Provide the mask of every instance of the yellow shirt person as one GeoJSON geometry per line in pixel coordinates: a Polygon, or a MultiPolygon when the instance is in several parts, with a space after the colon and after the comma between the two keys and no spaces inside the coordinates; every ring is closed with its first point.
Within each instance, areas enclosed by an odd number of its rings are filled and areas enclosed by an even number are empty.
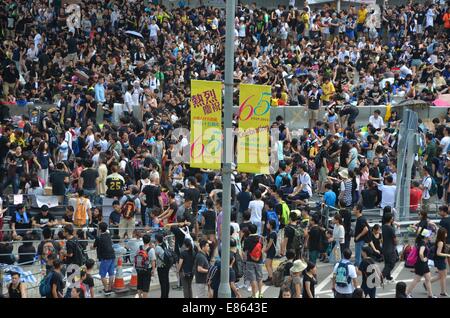
{"type": "Polygon", "coordinates": [[[335,88],[332,82],[328,78],[324,80],[324,82],[321,87],[323,92],[323,94],[321,97],[322,101],[328,103],[332,97],[335,93],[335,88]]]}
{"type": "Polygon", "coordinates": [[[358,10],[358,14],[357,23],[360,24],[364,24],[368,13],[367,9],[364,6],[358,10]]]}

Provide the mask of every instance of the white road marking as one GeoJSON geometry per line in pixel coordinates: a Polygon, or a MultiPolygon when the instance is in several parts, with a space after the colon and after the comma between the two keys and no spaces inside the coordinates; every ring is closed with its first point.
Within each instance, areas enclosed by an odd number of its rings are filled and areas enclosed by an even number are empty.
{"type": "Polygon", "coordinates": [[[396,279],[400,273],[405,267],[404,266],[404,262],[400,262],[398,266],[395,269],[391,275],[394,280],[396,280],[396,279]]]}
{"type": "Polygon", "coordinates": [[[319,294],[326,285],[331,282],[331,278],[333,277],[333,273],[331,273],[319,284],[317,286],[315,290],[317,295],[318,294],[319,294]]]}

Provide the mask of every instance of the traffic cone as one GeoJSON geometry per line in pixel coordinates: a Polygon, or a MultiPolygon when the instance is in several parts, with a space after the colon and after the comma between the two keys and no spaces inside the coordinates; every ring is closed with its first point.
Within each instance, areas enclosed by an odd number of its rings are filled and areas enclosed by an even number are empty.
{"type": "Polygon", "coordinates": [[[131,279],[128,285],[129,288],[135,290],[137,289],[137,273],[135,269],[133,267],[132,276],[131,274],[131,279]]]}
{"type": "Polygon", "coordinates": [[[114,284],[113,289],[115,293],[119,293],[124,292],[128,290],[129,289],[125,287],[125,285],[122,268],[122,259],[120,256],[118,260],[117,266],[114,284]]]}

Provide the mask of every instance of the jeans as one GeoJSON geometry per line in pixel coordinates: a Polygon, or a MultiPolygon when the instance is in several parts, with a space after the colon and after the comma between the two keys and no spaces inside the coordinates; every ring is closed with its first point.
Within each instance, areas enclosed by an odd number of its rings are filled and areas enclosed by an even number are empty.
{"type": "Polygon", "coordinates": [[[192,285],[193,277],[188,278],[186,277],[185,276],[183,272],[180,273],[181,279],[181,283],[183,288],[183,292],[184,298],[193,298],[192,285]]]}
{"type": "Polygon", "coordinates": [[[319,256],[319,251],[315,250],[309,250],[309,261],[314,264],[316,264],[318,256],[319,256]]]}
{"type": "Polygon", "coordinates": [[[157,269],[158,273],[158,277],[161,289],[161,298],[169,298],[170,285],[169,280],[169,268],[163,267],[158,267],[157,269]]]}
{"type": "Polygon", "coordinates": [[[17,194],[19,190],[19,182],[20,178],[18,174],[16,174],[12,176],[8,176],[6,180],[3,184],[3,191],[10,185],[12,185],[13,190],[13,194],[17,194]]]}
{"type": "Polygon", "coordinates": [[[364,239],[363,241],[355,242],[355,266],[358,267],[361,261],[361,257],[362,247],[363,247],[365,243],[364,239]]]}
{"type": "Polygon", "coordinates": [[[92,204],[96,204],[96,189],[84,189],[84,194],[88,196],[90,201],[92,204]]]}

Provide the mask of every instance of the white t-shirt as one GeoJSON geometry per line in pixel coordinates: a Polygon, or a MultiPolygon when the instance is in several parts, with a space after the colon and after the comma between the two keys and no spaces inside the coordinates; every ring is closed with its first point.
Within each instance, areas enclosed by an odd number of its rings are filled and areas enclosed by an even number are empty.
{"type": "Polygon", "coordinates": [[[430,176],[426,176],[428,177],[425,177],[422,183],[422,184],[424,187],[424,189],[422,193],[422,199],[430,199],[429,189],[431,188],[432,184],[432,180],[430,176]]]}
{"type": "Polygon", "coordinates": [[[251,200],[249,204],[249,209],[251,213],[251,216],[250,221],[253,222],[261,222],[262,218],[262,211],[264,207],[264,202],[261,200],[251,200]]]}
{"type": "Polygon", "coordinates": [[[435,25],[434,24],[434,19],[435,15],[432,9],[429,9],[426,14],[426,27],[431,26],[435,25]]]}
{"type": "Polygon", "coordinates": [[[383,127],[384,125],[383,118],[380,116],[377,117],[379,118],[375,118],[375,117],[373,114],[369,119],[369,123],[371,123],[375,129],[379,129],[383,127]]]}
{"type": "Polygon", "coordinates": [[[158,33],[157,33],[160,29],[158,25],[156,24],[150,24],[149,27],[149,33],[150,37],[157,37],[158,33]]]}
{"type": "Polygon", "coordinates": [[[447,153],[449,144],[450,144],[450,136],[446,136],[441,139],[440,144],[443,150],[442,151],[442,155],[445,155],[447,153]]]}
{"type": "Polygon", "coordinates": [[[63,141],[59,147],[60,157],[61,155],[60,160],[68,160],[69,147],[67,142],[65,141],[63,141]]]}
{"type": "MultiPolygon", "coordinates": [[[[343,287],[336,285],[336,291],[341,294],[352,294],[354,290],[354,287],[352,282],[350,282],[347,286],[343,287]]],[[[340,262],[345,263],[350,263],[348,266],[348,274],[351,279],[356,279],[357,277],[356,269],[354,265],[349,262],[351,261],[347,260],[343,260],[340,262]]],[[[337,269],[340,263],[336,263],[334,267],[333,272],[335,274],[337,273],[337,269]]]]}
{"type": "Polygon", "coordinates": [[[382,200],[380,204],[381,208],[388,206],[394,207],[395,205],[395,199],[396,185],[379,185],[378,188],[382,193],[382,200]]]}
{"type": "Polygon", "coordinates": [[[306,189],[310,197],[312,197],[312,193],[311,180],[310,176],[305,172],[304,174],[299,176],[299,179],[300,183],[306,185],[306,189]]]}

